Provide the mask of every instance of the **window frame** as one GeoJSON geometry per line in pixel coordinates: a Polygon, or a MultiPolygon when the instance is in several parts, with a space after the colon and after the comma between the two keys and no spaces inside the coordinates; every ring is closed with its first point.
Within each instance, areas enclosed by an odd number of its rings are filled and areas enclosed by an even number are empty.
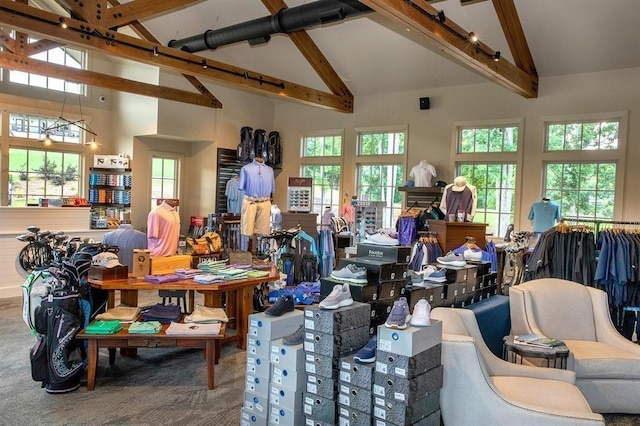
{"type": "MultiPolygon", "coordinates": [[[[157,204],[157,200],[161,198],[171,198],[180,199],[181,191],[181,172],[184,159],[182,155],[174,153],[154,151],[150,154],[149,165],[149,175],[150,191],[149,195],[150,201],[150,208],[153,209],[157,204]],[[163,195],[162,197],[153,197],[153,185],[154,179],[158,179],[153,175],[153,159],[162,159],[163,161],[167,160],[171,160],[175,161],[174,171],[175,179],[173,179],[174,183],[174,187],[173,196],[169,197],[163,195]]],[[[162,182],[166,180],[171,180],[164,177],[164,165],[163,167],[163,174],[161,178],[162,182]]]]}

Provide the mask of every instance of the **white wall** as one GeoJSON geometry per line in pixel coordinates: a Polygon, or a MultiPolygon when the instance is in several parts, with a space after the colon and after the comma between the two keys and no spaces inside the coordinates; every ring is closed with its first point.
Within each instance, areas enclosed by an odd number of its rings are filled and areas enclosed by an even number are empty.
{"type": "MultiPolygon", "coordinates": [[[[300,137],[304,132],[331,129],[345,129],[345,148],[343,158],[343,191],[353,192],[355,187],[354,174],[356,128],[390,125],[409,124],[407,170],[424,158],[435,165],[440,179],[451,182],[453,178],[452,146],[454,122],[465,121],[511,119],[524,119],[522,188],[516,213],[516,229],[531,230],[531,225],[527,218],[529,206],[541,196],[541,183],[543,134],[542,117],[588,113],[629,111],[627,168],[625,174],[626,185],[616,196],[624,198],[623,207],[616,212],[617,220],[640,220],[640,199],[633,195],[634,187],[628,183],[640,180],[640,168],[634,166],[640,159],[640,145],[634,142],[640,137],[640,86],[640,68],[541,79],[538,99],[524,99],[494,84],[490,83],[360,97],[355,99],[355,114],[345,114],[318,109],[294,103],[276,103],[276,128],[281,131],[284,150],[284,168],[281,176],[297,176],[300,172],[300,137]],[[430,96],[431,110],[419,110],[419,97],[430,96]]],[[[286,179],[280,178],[276,184],[276,201],[284,205],[286,201],[286,179]]]]}

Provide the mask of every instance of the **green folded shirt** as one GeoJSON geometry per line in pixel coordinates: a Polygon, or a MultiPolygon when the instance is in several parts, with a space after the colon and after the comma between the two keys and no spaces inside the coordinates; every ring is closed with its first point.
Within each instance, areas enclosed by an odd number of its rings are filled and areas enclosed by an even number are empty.
{"type": "Polygon", "coordinates": [[[96,320],[88,325],[85,330],[85,334],[114,334],[119,331],[123,328],[119,320],[96,320]]]}

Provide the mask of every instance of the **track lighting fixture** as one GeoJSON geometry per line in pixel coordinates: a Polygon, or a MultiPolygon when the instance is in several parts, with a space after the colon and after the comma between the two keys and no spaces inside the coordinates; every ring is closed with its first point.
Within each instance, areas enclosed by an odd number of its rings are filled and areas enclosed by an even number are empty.
{"type": "Polygon", "coordinates": [[[208,65],[206,59],[203,59],[201,63],[203,69],[207,69],[208,67],[208,65]]]}
{"type": "Polygon", "coordinates": [[[444,10],[439,10],[438,13],[438,18],[440,22],[445,22],[446,20],[446,18],[444,10]]]}
{"type": "Polygon", "coordinates": [[[68,26],[64,18],[62,17],[59,18],[60,26],[60,27],[64,29],[68,28],[68,26]]]}
{"type": "Polygon", "coordinates": [[[500,51],[496,51],[493,57],[494,61],[498,62],[501,56],[501,52],[500,51]]]}
{"type": "Polygon", "coordinates": [[[468,36],[468,38],[471,42],[475,43],[478,42],[478,38],[476,34],[474,32],[470,32],[468,36]]]}
{"type": "Polygon", "coordinates": [[[159,55],[158,46],[153,46],[152,52],[153,56],[157,56],[159,55]]]}

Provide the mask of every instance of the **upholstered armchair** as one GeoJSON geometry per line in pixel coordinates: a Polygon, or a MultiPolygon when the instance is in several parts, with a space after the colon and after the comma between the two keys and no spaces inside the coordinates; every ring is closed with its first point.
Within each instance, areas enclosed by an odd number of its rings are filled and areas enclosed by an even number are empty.
{"type": "Polygon", "coordinates": [[[593,411],[600,413],[640,413],[640,346],[631,342],[619,334],[611,322],[606,293],[600,290],[577,283],[559,279],[546,278],[526,282],[518,286],[511,287],[509,295],[512,329],[513,335],[534,333],[563,340],[570,350],[567,368],[574,371],[576,375],[576,384],[589,403],[593,411]]]}
{"type": "Polygon", "coordinates": [[[444,380],[440,395],[441,414],[445,425],[461,426],[482,424],[491,425],[546,425],[605,425],[602,416],[592,412],[586,400],[575,385],[575,374],[570,371],[542,368],[509,363],[495,356],[484,343],[473,312],[465,309],[449,308],[435,308],[430,317],[443,321],[442,362],[444,368],[444,380]]]}

